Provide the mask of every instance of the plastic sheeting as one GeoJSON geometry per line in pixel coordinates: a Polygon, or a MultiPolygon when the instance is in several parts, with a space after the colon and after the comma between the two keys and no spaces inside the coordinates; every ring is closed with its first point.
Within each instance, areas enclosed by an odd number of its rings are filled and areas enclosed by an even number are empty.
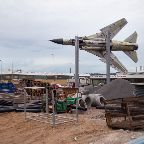
{"type": "Polygon", "coordinates": [[[140,137],[127,143],[128,144],[144,144],[144,137],[140,137]]]}

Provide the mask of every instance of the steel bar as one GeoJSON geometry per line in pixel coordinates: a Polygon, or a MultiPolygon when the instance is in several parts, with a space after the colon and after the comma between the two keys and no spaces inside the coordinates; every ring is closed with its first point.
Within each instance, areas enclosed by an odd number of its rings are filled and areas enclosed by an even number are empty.
{"type": "MultiPolygon", "coordinates": [[[[78,88],[79,89],[79,39],[78,36],[75,36],[75,88],[78,88]]],[[[78,94],[79,90],[78,90],[77,89],[77,94],[76,107],[76,117],[78,123],[78,94]]]]}
{"type": "Polygon", "coordinates": [[[52,90],[52,107],[53,113],[52,117],[53,127],[55,127],[55,103],[54,96],[54,92],[52,90]]]}
{"type": "Polygon", "coordinates": [[[75,36],[75,87],[78,88],[79,86],[79,40],[78,36],[75,36]]]}
{"type": "Polygon", "coordinates": [[[107,30],[106,41],[106,83],[108,84],[110,81],[110,34],[109,30],[107,30]]]}
{"type": "Polygon", "coordinates": [[[48,104],[48,87],[46,85],[46,108],[47,120],[48,118],[49,111],[48,104]]]}

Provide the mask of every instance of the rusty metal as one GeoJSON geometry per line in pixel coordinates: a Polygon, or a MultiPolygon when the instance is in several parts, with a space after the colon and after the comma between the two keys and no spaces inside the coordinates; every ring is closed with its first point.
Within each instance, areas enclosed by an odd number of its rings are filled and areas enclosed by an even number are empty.
{"type": "MultiPolygon", "coordinates": [[[[45,82],[32,80],[30,79],[23,79],[23,81],[22,82],[25,87],[46,87],[47,85],[50,86],[50,83],[46,82],[48,83],[45,82]]],[[[26,89],[26,92],[29,93],[27,94],[31,96],[31,98],[35,97],[35,96],[39,98],[41,98],[43,95],[44,93],[45,95],[46,91],[45,89],[26,89]]]]}
{"type": "Polygon", "coordinates": [[[66,98],[68,95],[75,95],[77,92],[78,88],[74,88],[64,87],[62,89],[65,95],[66,98]]]}
{"type": "Polygon", "coordinates": [[[105,113],[107,125],[112,128],[128,129],[130,130],[135,129],[144,128],[144,96],[140,96],[142,97],[132,97],[122,98],[110,100],[105,100],[105,113]]]}

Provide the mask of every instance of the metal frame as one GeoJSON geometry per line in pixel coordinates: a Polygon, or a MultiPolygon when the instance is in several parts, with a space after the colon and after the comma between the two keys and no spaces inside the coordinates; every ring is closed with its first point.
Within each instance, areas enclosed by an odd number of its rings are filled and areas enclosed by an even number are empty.
{"type": "MultiPolygon", "coordinates": [[[[35,114],[29,113],[28,117],[27,115],[26,106],[26,95],[24,95],[24,106],[25,120],[28,119],[34,120],[42,122],[45,122],[51,124],[54,128],[55,126],[55,125],[64,123],[69,122],[77,121],[78,123],[78,102],[79,86],[79,40],[78,36],[75,36],[75,87],[78,88],[77,91],[76,96],[77,94],[76,105],[76,119],[73,117],[69,117],[57,115],[55,113],[55,105],[54,107],[55,103],[53,90],[52,93],[52,109],[53,113],[51,114],[49,114],[48,97],[48,88],[46,85],[46,98],[45,96],[46,100],[46,115],[45,113],[35,114]]],[[[38,87],[44,89],[45,87],[38,87]]],[[[30,87],[25,87],[25,89],[29,88],[30,87]]]]}
{"type": "Polygon", "coordinates": [[[76,95],[77,93],[76,107],[76,117],[78,123],[78,100],[79,86],[79,37],[77,36],[75,36],[75,88],[78,88],[77,92],[76,95]]]}
{"type": "Polygon", "coordinates": [[[27,116],[27,119],[34,120],[41,122],[44,122],[49,124],[53,127],[54,127],[59,124],[62,124],[71,122],[75,122],[77,120],[73,117],[68,117],[63,115],[59,116],[61,115],[55,115],[55,122],[53,122],[53,114],[50,114],[48,115],[44,113],[36,114],[38,113],[31,113],[33,114],[29,113],[27,116]]]}
{"type": "MultiPolygon", "coordinates": [[[[24,88],[25,93],[24,96],[24,110],[25,120],[35,120],[41,122],[49,123],[52,127],[55,127],[55,125],[62,124],[70,122],[75,122],[77,119],[71,116],[67,116],[67,114],[65,117],[65,114],[61,115],[59,115],[55,114],[55,109],[54,104],[55,106],[54,94],[52,90],[52,109],[53,113],[51,114],[49,113],[48,98],[48,88],[46,85],[46,97],[45,95],[46,101],[46,113],[27,113],[26,106],[26,91],[25,89],[31,88],[33,87],[26,87],[24,88]]],[[[37,88],[45,89],[45,87],[39,87],[37,88]]],[[[36,87],[35,88],[36,90],[36,87]]]]}
{"type": "Polygon", "coordinates": [[[78,36],[75,36],[75,88],[79,88],[79,40],[78,36]]]}
{"type": "Polygon", "coordinates": [[[0,82],[2,82],[2,60],[0,60],[1,64],[0,66],[1,72],[1,76],[0,77],[1,81],[0,82]]]}
{"type": "Polygon", "coordinates": [[[106,36],[106,79],[107,85],[110,81],[110,40],[111,42],[110,35],[109,28],[108,28],[106,36]]]}

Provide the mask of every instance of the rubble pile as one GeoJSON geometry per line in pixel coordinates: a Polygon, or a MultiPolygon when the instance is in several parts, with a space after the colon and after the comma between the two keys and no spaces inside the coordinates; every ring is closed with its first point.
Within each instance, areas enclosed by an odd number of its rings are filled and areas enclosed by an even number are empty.
{"type": "Polygon", "coordinates": [[[133,90],[134,92],[134,86],[130,84],[130,82],[126,80],[122,79],[117,79],[112,81],[108,84],[106,84],[102,87],[94,92],[95,93],[103,95],[104,98],[107,99],[114,99],[128,97],[134,96],[133,90]]]}

